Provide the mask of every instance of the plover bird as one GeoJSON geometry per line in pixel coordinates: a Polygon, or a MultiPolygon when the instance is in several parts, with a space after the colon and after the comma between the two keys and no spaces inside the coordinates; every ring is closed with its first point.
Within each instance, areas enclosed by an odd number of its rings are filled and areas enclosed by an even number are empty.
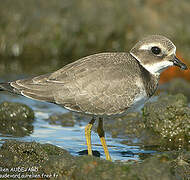
{"type": "Polygon", "coordinates": [[[47,74],[31,78],[13,81],[12,82],[0,83],[0,90],[4,90],[31,98],[37,100],[58,104],[72,111],[90,114],[92,119],[86,127],[85,132],[88,150],[88,154],[92,156],[91,139],[91,128],[97,117],[99,121],[97,131],[101,141],[107,160],[111,160],[107,147],[104,135],[103,124],[103,118],[107,116],[122,115],[131,110],[143,104],[153,95],[157,88],[160,74],[164,70],[170,66],[177,66],[184,70],[188,67],[176,57],[176,47],[170,40],[163,36],[157,35],[153,35],[145,38],[140,41],[131,49],[129,53],[125,52],[121,52],[101,53],[88,56],[80,59],[52,73],[47,74]]]}

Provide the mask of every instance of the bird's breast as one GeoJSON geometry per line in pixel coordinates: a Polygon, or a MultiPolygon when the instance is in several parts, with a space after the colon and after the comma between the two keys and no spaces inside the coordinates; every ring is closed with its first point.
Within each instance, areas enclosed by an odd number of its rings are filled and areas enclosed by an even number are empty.
{"type": "Polygon", "coordinates": [[[136,111],[141,109],[145,103],[149,98],[147,95],[145,90],[143,90],[138,94],[137,94],[132,104],[128,109],[127,112],[131,112],[136,111]]]}

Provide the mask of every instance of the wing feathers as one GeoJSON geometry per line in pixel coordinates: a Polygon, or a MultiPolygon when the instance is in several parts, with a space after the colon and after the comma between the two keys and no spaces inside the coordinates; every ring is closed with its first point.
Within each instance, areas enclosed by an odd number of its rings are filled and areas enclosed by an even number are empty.
{"type": "Polygon", "coordinates": [[[54,102],[53,88],[52,83],[47,82],[47,75],[43,75],[34,78],[19,80],[12,82],[4,83],[0,83],[0,90],[4,90],[9,91],[9,92],[18,94],[34,99],[42,101],[54,102]]]}
{"type": "Polygon", "coordinates": [[[52,103],[54,102],[54,97],[50,94],[47,95],[47,91],[46,93],[42,92],[37,91],[39,92],[32,91],[34,92],[25,91],[21,91],[21,95],[26,96],[26,97],[41,101],[53,102],[52,103]]]}

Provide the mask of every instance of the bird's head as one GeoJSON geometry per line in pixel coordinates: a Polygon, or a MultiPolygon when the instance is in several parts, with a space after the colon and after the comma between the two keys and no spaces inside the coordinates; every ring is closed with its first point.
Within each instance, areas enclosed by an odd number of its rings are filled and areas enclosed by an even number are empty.
{"type": "Polygon", "coordinates": [[[187,66],[179,60],[176,56],[176,48],[174,44],[167,38],[163,36],[159,35],[153,35],[147,37],[136,43],[136,45],[131,49],[130,54],[138,60],[141,65],[151,73],[154,74],[160,74],[162,71],[171,66],[177,66],[186,71],[187,67],[187,66]]]}

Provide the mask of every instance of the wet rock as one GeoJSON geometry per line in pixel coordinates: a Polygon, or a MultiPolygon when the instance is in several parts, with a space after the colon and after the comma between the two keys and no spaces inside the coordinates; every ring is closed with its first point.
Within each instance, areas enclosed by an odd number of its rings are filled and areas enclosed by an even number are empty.
{"type": "Polygon", "coordinates": [[[104,121],[105,131],[111,133],[112,137],[117,137],[126,138],[122,142],[123,144],[132,145],[136,145],[141,146],[142,149],[149,150],[163,151],[173,149],[190,149],[190,136],[189,132],[190,124],[190,109],[187,103],[187,99],[184,95],[180,94],[176,95],[167,95],[162,94],[156,98],[152,101],[147,102],[142,110],[142,114],[138,112],[130,113],[123,117],[106,120],[104,121]]]}
{"type": "Polygon", "coordinates": [[[162,154],[152,156],[152,157],[146,159],[141,163],[134,164],[131,169],[131,173],[130,177],[136,177],[136,176],[140,179],[148,179],[152,180],[163,179],[169,180],[186,179],[189,177],[190,173],[189,161],[190,157],[190,152],[177,152],[173,151],[175,152],[166,152],[162,154]],[[181,159],[183,159],[183,163],[181,165],[180,163],[181,159]],[[178,168],[184,170],[178,170],[178,168]]]}
{"type": "Polygon", "coordinates": [[[153,131],[157,137],[157,143],[158,145],[159,143],[161,148],[176,149],[190,149],[190,130],[189,132],[190,126],[190,109],[187,104],[187,99],[184,95],[180,94],[176,94],[178,95],[165,95],[159,96],[157,101],[155,102],[150,102],[145,105],[143,109],[143,113],[144,121],[145,124],[147,129],[149,129],[153,131]]]}
{"type": "MultiPolygon", "coordinates": [[[[109,163],[111,162],[101,160],[101,159],[85,157],[77,157],[76,159],[76,163],[77,165],[73,175],[79,179],[90,179],[88,180],[95,179],[146,179],[155,180],[159,177],[161,179],[170,179],[175,180],[176,178],[177,180],[175,172],[176,174],[175,168],[171,174],[171,169],[170,169],[173,165],[172,163],[176,161],[176,157],[171,156],[168,152],[168,154],[161,155],[157,155],[150,158],[141,163],[136,162],[123,164],[124,163],[109,163]]],[[[188,161],[190,157],[189,153],[184,154],[186,153],[182,154],[183,159],[184,158],[186,154],[187,158],[184,160],[187,164],[182,168],[187,168],[186,170],[189,170],[190,168],[188,167],[189,163],[188,161]]],[[[184,174],[182,172],[178,174],[177,174],[180,178],[184,177],[188,175],[188,171],[184,174]]]]}
{"type": "MultiPolygon", "coordinates": [[[[122,144],[126,144],[130,146],[139,146],[143,149],[154,151],[152,150],[158,150],[160,146],[160,143],[158,143],[158,136],[153,131],[148,128],[147,128],[142,115],[140,112],[131,112],[133,113],[129,113],[125,116],[117,118],[106,120],[104,122],[105,132],[109,133],[114,137],[125,139],[121,141],[122,144]]],[[[141,154],[140,158],[148,155],[146,154],[141,154]]]]}
{"type": "MultiPolygon", "coordinates": [[[[56,165],[58,160],[61,156],[62,160],[62,166],[64,166],[64,161],[66,166],[68,166],[72,161],[72,156],[65,150],[50,144],[41,144],[34,142],[22,142],[7,140],[3,145],[0,150],[0,167],[6,168],[10,169],[9,170],[8,174],[18,174],[28,177],[25,175],[33,175],[33,178],[41,178],[51,176],[44,168],[46,163],[52,161],[52,159],[56,165]],[[11,168],[15,168],[15,170],[16,171],[11,171],[10,172],[11,168]],[[16,170],[16,169],[20,168],[22,170],[16,170]]],[[[64,171],[64,168],[60,170],[64,171]]],[[[4,174],[2,172],[2,170],[0,174],[4,174]]],[[[58,173],[58,170],[57,172],[55,171],[54,173],[58,173]]],[[[28,179],[33,179],[31,178],[25,178],[28,179]]]]}
{"type": "Polygon", "coordinates": [[[20,103],[6,102],[6,101],[0,104],[0,132],[3,134],[7,134],[17,136],[25,136],[30,134],[33,130],[33,126],[32,124],[34,120],[34,114],[33,110],[26,105],[20,103]]]}
{"type": "Polygon", "coordinates": [[[130,113],[125,116],[117,118],[111,119],[105,119],[104,123],[105,129],[106,131],[111,132],[112,136],[113,137],[124,136],[128,135],[128,139],[130,136],[132,140],[134,137],[138,137],[141,136],[141,131],[142,127],[144,130],[144,124],[142,120],[142,115],[138,112],[133,112],[135,113],[130,113]]]}
{"type": "Polygon", "coordinates": [[[50,124],[62,125],[64,127],[71,127],[75,125],[76,121],[73,117],[71,112],[67,113],[61,114],[54,114],[50,116],[47,120],[50,124]]]}
{"type": "MultiPolygon", "coordinates": [[[[160,179],[171,180],[186,179],[189,177],[190,167],[190,152],[168,152],[163,154],[155,155],[141,162],[135,162],[131,163],[125,162],[126,163],[116,162],[111,162],[94,157],[88,156],[73,157],[65,150],[52,145],[46,144],[41,144],[33,142],[21,142],[13,141],[9,140],[3,144],[0,150],[0,165],[4,170],[4,172],[1,168],[0,176],[6,175],[5,173],[14,175],[19,174],[24,176],[29,175],[37,176],[36,178],[42,178],[48,177],[51,179],[75,179],[79,180],[104,179],[140,179],[155,180],[160,179]],[[10,172],[11,168],[15,168],[15,171],[11,171],[10,172]]],[[[31,179],[30,177],[25,179],[31,179]]]]}

